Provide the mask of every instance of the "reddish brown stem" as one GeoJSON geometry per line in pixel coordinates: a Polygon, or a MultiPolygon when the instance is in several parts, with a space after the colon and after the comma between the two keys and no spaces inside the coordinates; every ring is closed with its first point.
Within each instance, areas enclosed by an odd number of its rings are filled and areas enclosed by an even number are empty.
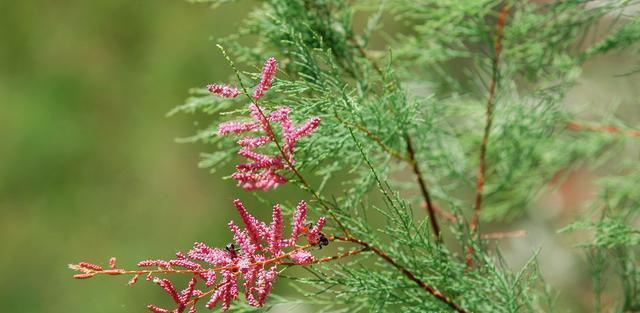
{"type": "Polygon", "coordinates": [[[634,130],[627,130],[621,129],[611,125],[586,125],[575,122],[569,122],[567,125],[567,129],[574,131],[583,131],[600,132],[614,134],[619,134],[624,135],[630,137],[640,138],[640,131],[634,130]]]}
{"type": "MultiPolygon", "coordinates": [[[[393,149],[390,148],[382,142],[380,138],[364,127],[357,125],[351,125],[363,132],[370,138],[383,148],[389,154],[394,157],[410,164],[417,179],[419,184],[420,190],[426,204],[426,208],[429,216],[430,223],[434,233],[439,241],[441,238],[441,234],[434,210],[434,205],[433,205],[424,179],[417,162],[415,159],[415,154],[409,134],[406,136],[408,157],[402,155],[393,149]]],[[[363,58],[369,60],[373,67],[383,79],[385,77],[384,73],[375,61],[370,58],[364,49],[353,36],[349,40],[357,49],[363,58]]],[[[345,123],[337,114],[336,116],[341,122],[345,123]]]]}
{"type": "Polygon", "coordinates": [[[409,162],[411,165],[420,187],[420,190],[426,204],[426,208],[429,216],[429,220],[434,233],[436,237],[439,241],[441,238],[441,234],[439,226],[436,217],[434,206],[431,200],[423,175],[415,158],[415,152],[410,136],[406,135],[407,148],[407,152],[409,157],[409,162]]]}
{"type": "Polygon", "coordinates": [[[523,230],[516,230],[518,231],[504,232],[487,233],[480,235],[481,239],[486,240],[498,240],[508,238],[514,238],[523,237],[527,235],[527,231],[523,230]]]}
{"type": "Polygon", "coordinates": [[[350,37],[348,40],[358,51],[363,58],[369,60],[373,67],[376,72],[382,77],[384,77],[384,74],[381,69],[378,65],[374,60],[370,59],[367,53],[364,48],[360,45],[354,37],[350,37]]]}
{"type": "Polygon", "coordinates": [[[401,265],[399,264],[383,251],[378,248],[373,246],[368,243],[356,238],[348,237],[332,237],[331,240],[335,240],[356,243],[373,252],[398,270],[409,279],[419,285],[423,289],[456,311],[462,313],[468,312],[435,288],[416,277],[413,273],[401,265]]]}
{"type": "Polygon", "coordinates": [[[368,129],[360,124],[352,123],[348,122],[343,119],[335,112],[334,113],[336,119],[343,124],[347,126],[355,128],[362,132],[369,138],[379,145],[383,150],[393,157],[403,161],[409,161],[409,159],[401,154],[397,151],[383,143],[381,138],[373,133],[368,129]]]}
{"type": "MultiPolygon", "coordinates": [[[[435,204],[433,204],[433,209],[437,216],[439,216],[446,221],[454,223],[459,219],[456,215],[443,210],[444,209],[439,208],[439,206],[435,204]]],[[[421,205],[426,209],[426,202],[421,205]]]]}
{"type": "MultiPolygon", "coordinates": [[[[502,49],[502,43],[503,31],[508,13],[508,6],[506,3],[499,12],[495,30],[494,55],[492,66],[492,75],[489,87],[486,108],[484,132],[480,148],[479,163],[476,185],[476,191],[474,211],[470,226],[470,230],[473,237],[477,237],[477,230],[483,197],[483,189],[485,181],[486,161],[486,154],[492,122],[496,88],[498,81],[500,56],[502,49]]],[[[469,267],[472,262],[472,258],[473,248],[469,247],[467,250],[467,255],[466,262],[469,267]]]]}
{"type": "MultiPolygon", "coordinates": [[[[345,252],[344,253],[329,257],[326,257],[321,259],[315,260],[313,262],[306,264],[302,264],[305,265],[323,263],[329,262],[340,259],[358,254],[364,252],[369,251],[369,249],[365,247],[365,248],[358,249],[345,252]]],[[[283,262],[282,265],[288,265],[290,266],[301,265],[296,263],[290,262],[283,262]]]]}
{"type": "Polygon", "coordinates": [[[402,161],[406,162],[411,166],[419,184],[420,190],[426,204],[425,207],[429,215],[431,225],[435,235],[439,239],[441,239],[441,234],[435,213],[437,209],[431,200],[430,195],[421,171],[415,157],[415,151],[412,144],[410,136],[406,135],[407,147],[407,156],[401,155],[400,153],[384,144],[379,137],[363,126],[356,124],[352,124],[345,121],[336,113],[335,115],[338,120],[345,125],[353,127],[359,130],[375,142],[386,152],[390,155],[402,161]]]}

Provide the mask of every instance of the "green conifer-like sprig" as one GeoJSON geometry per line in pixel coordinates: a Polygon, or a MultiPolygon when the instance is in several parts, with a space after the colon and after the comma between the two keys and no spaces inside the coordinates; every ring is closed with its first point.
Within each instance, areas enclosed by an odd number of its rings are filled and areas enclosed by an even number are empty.
{"type": "MultiPolygon", "coordinates": [[[[639,201],[637,165],[621,156],[626,147],[638,145],[637,131],[619,120],[581,121],[562,104],[569,89],[576,84],[583,64],[597,55],[637,48],[639,17],[625,11],[635,1],[552,1],[548,2],[481,0],[344,1],[340,0],[268,0],[255,7],[236,34],[219,40],[242,71],[237,79],[252,87],[260,78],[253,68],[244,68],[242,64],[257,64],[272,54],[281,60],[282,70],[261,105],[270,110],[282,104],[294,108],[293,119],[298,122],[311,115],[323,119],[314,136],[300,141],[297,169],[314,184],[315,189],[353,236],[383,250],[390,258],[469,312],[554,312],[557,298],[542,278],[533,251],[530,260],[518,271],[507,266],[497,246],[483,237],[483,223],[490,221],[506,224],[526,214],[540,194],[550,189],[575,167],[605,168],[598,201],[557,236],[578,230],[594,236],[580,245],[590,266],[596,311],[605,311],[603,296],[615,298],[615,308],[621,312],[640,310],[640,292],[638,210],[639,201]],[[485,149],[481,206],[477,208],[479,228],[472,223],[480,149],[485,149]],[[434,212],[443,234],[438,236],[425,208],[434,212]],[[392,32],[381,26],[382,22],[392,24],[392,32]],[[613,22],[603,22],[604,17],[615,15],[613,22]],[[489,126],[483,144],[483,131],[489,119],[489,126]],[[616,283],[616,293],[606,290],[616,283]],[[433,204],[426,204],[425,190],[433,204]],[[487,105],[493,106],[487,119],[487,105]]],[[[370,251],[334,264],[320,264],[308,269],[308,275],[291,277],[300,297],[274,298],[271,303],[299,303],[312,305],[320,312],[450,312],[452,308],[424,291],[390,263],[370,251]]],[[[215,136],[215,125],[242,111],[241,101],[215,98],[196,88],[185,104],[170,112],[203,113],[213,116],[212,125],[186,140],[211,143],[215,148],[203,155],[202,167],[216,168],[232,159],[236,149],[232,140],[215,136]]],[[[244,312],[250,309],[238,305],[233,310],[244,312]]],[[[339,236],[338,225],[327,226],[339,236]]],[[[200,1],[218,5],[228,1],[200,1]]]]}

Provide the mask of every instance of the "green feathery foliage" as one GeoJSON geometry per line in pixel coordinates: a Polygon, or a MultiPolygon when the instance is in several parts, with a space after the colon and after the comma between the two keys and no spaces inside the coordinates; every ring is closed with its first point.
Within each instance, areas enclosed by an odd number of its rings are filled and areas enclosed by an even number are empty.
{"type": "MultiPolygon", "coordinates": [[[[217,41],[240,67],[241,84],[252,87],[260,78],[256,66],[270,56],[278,57],[281,67],[273,86],[260,104],[268,111],[280,105],[290,106],[295,123],[317,115],[323,121],[313,136],[302,139],[296,153],[297,169],[312,181],[318,196],[313,203],[315,207],[328,207],[354,237],[366,241],[468,312],[554,312],[556,303],[538,268],[535,251],[521,270],[508,267],[497,249],[475,231],[472,221],[477,175],[484,176],[479,232],[485,222],[506,223],[522,215],[550,185],[577,167],[606,168],[599,198],[587,213],[557,235],[562,236],[571,231],[586,231],[594,237],[580,245],[591,266],[597,310],[604,309],[599,295],[603,293],[606,273],[613,272],[621,288],[609,311],[627,312],[640,310],[640,273],[638,269],[640,177],[634,160],[620,161],[624,148],[637,143],[637,138],[627,138],[623,125],[606,134],[581,127],[563,101],[569,89],[576,84],[584,63],[598,55],[626,49],[635,53],[640,36],[640,18],[625,11],[634,1],[399,0],[389,1],[301,0],[266,0],[255,6],[235,34],[217,41]],[[453,216],[450,222],[438,215],[444,241],[438,240],[423,208],[425,200],[413,172],[419,167],[432,201],[443,214],[453,216]],[[483,175],[477,172],[486,122],[491,119],[483,175]],[[384,31],[381,22],[394,24],[393,31],[384,31]],[[613,22],[602,22],[606,16],[614,16],[613,22]]],[[[451,307],[425,291],[390,262],[369,251],[333,264],[321,264],[308,269],[308,274],[291,278],[302,295],[296,299],[274,298],[270,304],[297,303],[316,305],[319,312],[451,312],[451,307]]],[[[216,136],[217,124],[246,114],[246,98],[226,99],[214,97],[203,89],[193,89],[187,102],[170,113],[202,113],[212,116],[211,125],[183,140],[209,143],[214,147],[203,155],[201,167],[213,169],[236,159],[235,138],[216,136]]],[[[338,237],[341,228],[330,220],[328,227],[338,237]]],[[[199,0],[216,6],[228,2],[199,0]]],[[[233,310],[243,312],[251,309],[237,305],[233,310]]],[[[610,120],[606,123],[621,125],[622,121],[610,120]]]]}

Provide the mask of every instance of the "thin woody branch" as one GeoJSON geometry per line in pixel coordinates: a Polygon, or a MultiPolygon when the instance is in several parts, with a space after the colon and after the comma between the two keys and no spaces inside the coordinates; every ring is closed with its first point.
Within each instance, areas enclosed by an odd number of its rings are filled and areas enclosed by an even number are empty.
{"type": "Polygon", "coordinates": [[[415,158],[415,151],[410,136],[407,134],[405,138],[407,145],[407,156],[401,154],[397,151],[383,143],[380,138],[362,125],[350,123],[344,120],[335,112],[335,117],[343,124],[349,127],[353,127],[362,132],[369,138],[378,144],[385,152],[399,160],[406,162],[411,166],[412,170],[415,175],[419,185],[420,191],[426,204],[425,207],[429,216],[431,226],[436,237],[440,239],[441,232],[437,221],[435,204],[433,204],[425,181],[423,175],[415,158]]]}
{"type": "MultiPolygon", "coordinates": [[[[370,249],[366,248],[360,248],[362,249],[358,249],[345,252],[344,253],[333,256],[315,260],[312,262],[304,265],[316,264],[329,262],[344,258],[358,254],[364,252],[370,251],[370,249]]],[[[292,266],[299,265],[299,264],[291,262],[283,262],[282,265],[287,265],[292,266]]]]}
{"type": "Polygon", "coordinates": [[[518,238],[527,236],[527,231],[525,230],[516,230],[518,231],[502,232],[486,233],[481,235],[480,238],[484,240],[497,240],[509,238],[518,238]]]}
{"type": "MultiPolygon", "coordinates": [[[[508,13],[508,5],[504,4],[498,15],[498,18],[495,29],[494,54],[492,65],[492,74],[488,92],[485,117],[485,126],[480,148],[479,161],[476,183],[476,190],[474,210],[470,226],[470,232],[474,237],[478,229],[479,216],[482,206],[483,194],[483,189],[485,181],[486,163],[486,154],[493,118],[493,112],[495,99],[496,89],[499,77],[499,67],[500,57],[502,50],[502,43],[503,31],[508,13]]],[[[470,246],[467,250],[467,257],[466,261],[468,266],[471,266],[473,249],[470,246]]]]}
{"type": "Polygon", "coordinates": [[[360,245],[369,250],[370,250],[397,269],[405,276],[409,279],[414,282],[427,292],[457,312],[462,313],[468,312],[453,301],[441,292],[420,279],[413,273],[398,263],[383,251],[376,247],[375,247],[368,243],[356,238],[348,237],[332,237],[331,240],[336,240],[355,243],[360,245]]]}
{"type": "MultiPolygon", "coordinates": [[[[347,125],[336,113],[336,116],[343,124],[354,127],[360,131],[364,132],[366,135],[380,146],[388,153],[392,156],[398,159],[406,162],[411,166],[419,185],[420,191],[426,204],[427,213],[428,213],[431,226],[436,238],[441,239],[441,233],[434,210],[434,206],[431,200],[423,175],[415,158],[415,153],[409,134],[406,135],[407,147],[407,156],[404,156],[395,150],[389,147],[382,142],[380,138],[364,127],[357,125],[347,125]]],[[[385,77],[383,72],[375,60],[371,59],[365,50],[357,41],[354,37],[350,37],[349,40],[359,52],[362,57],[370,62],[378,74],[383,78],[385,77]]]]}
{"type": "Polygon", "coordinates": [[[407,145],[407,150],[411,166],[420,187],[420,190],[425,202],[427,211],[429,215],[429,220],[433,231],[436,236],[440,241],[441,235],[440,229],[438,224],[434,207],[424,179],[418,163],[415,157],[415,153],[411,139],[407,133],[405,140],[406,138],[407,145]]]}
{"type": "Polygon", "coordinates": [[[640,131],[636,130],[625,129],[621,129],[615,126],[611,125],[587,125],[572,121],[567,124],[567,129],[573,131],[584,131],[606,133],[613,134],[617,134],[636,138],[640,138],[640,131]]]}
{"type": "Polygon", "coordinates": [[[410,159],[394,149],[385,144],[380,137],[371,132],[370,130],[363,126],[359,124],[351,123],[343,119],[335,111],[334,114],[337,120],[346,126],[355,128],[363,133],[377,144],[386,152],[393,157],[403,161],[410,162],[410,159]]]}

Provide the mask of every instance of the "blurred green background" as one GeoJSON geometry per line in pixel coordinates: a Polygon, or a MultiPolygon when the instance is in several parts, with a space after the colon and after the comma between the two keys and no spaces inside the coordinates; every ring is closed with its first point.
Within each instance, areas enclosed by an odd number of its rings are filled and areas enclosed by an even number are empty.
{"type": "Polygon", "coordinates": [[[4,312],[142,312],[147,302],[166,303],[166,297],[150,284],[126,288],[126,278],[74,281],[66,264],[83,260],[104,263],[111,256],[118,256],[121,265],[131,267],[136,261],[149,257],[169,257],[177,250],[187,250],[195,240],[223,245],[228,238],[224,226],[230,218],[234,184],[197,167],[199,153],[208,148],[199,145],[174,143],[176,138],[192,134],[195,128],[192,116],[165,117],[166,112],[186,99],[188,88],[226,79],[230,71],[211,38],[231,33],[251,3],[234,4],[215,10],[178,0],[107,0],[63,1],[0,1],[0,239],[0,302],[4,312]]]}

